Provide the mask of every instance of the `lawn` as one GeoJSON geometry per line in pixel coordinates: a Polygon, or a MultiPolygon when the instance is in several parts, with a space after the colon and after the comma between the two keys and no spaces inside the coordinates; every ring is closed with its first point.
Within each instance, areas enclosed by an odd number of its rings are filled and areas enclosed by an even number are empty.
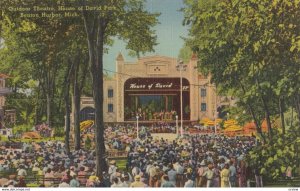
{"type": "Polygon", "coordinates": [[[126,169],[126,165],[127,161],[126,159],[119,159],[121,160],[116,160],[116,166],[121,170],[125,170],[126,169]]]}

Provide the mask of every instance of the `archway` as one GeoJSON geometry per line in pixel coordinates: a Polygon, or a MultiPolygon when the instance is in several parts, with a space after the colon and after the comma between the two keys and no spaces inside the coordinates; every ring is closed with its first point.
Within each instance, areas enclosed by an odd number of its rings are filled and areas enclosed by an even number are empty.
{"type": "Polygon", "coordinates": [[[86,107],[82,109],[81,108],[80,115],[80,122],[87,120],[94,120],[95,116],[95,109],[91,107],[86,107]]]}

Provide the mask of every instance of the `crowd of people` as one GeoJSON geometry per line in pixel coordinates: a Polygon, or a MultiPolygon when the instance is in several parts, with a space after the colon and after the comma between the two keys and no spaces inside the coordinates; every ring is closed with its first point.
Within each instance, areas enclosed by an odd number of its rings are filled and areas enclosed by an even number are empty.
{"type": "Polygon", "coordinates": [[[165,186],[166,176],[168,180],[167,185],[177,187],[224,187],[243,187],[250,186],[250,179],[255,177],[253,176],[254,169],[250,169],[249,165],[246,164],[244,157],[247,152],[254,146],[255,142],[254,138],[250,137],[240,137],[230,138],[223,136],[201,135],[181,139],[177,141],[168,141],[163,139],[159,140],[153,140],[150,138],[143,142],[133,141],[128,160],[128,169],[132,169],[132,175],[138,175],[143,177],[148,186],[155,187],[165,186]]]}
{"type": "Polygon", "coordinates": [[[155,139],[150,136],[140,139],[136,139],[131,136],[134,132],[134,127],[117,126],[115,127],[107,127],[105,131],[106,141],[106,149],[117,149],[128,153],[126,168],[120,169],[114,160],[110,161],[107,169],[102,177],[96,176],[95,171],[95,150],[83,150],[73,151],[68,155],[66,154],[63,142],[57,141],[38,142],[25,143],[21,149],[14,149],[8,148],[0,150],[0,173],[9,175],[8,177],[0,179],[0,185],[8,187],[25,187],[29,182],[28,177],[32,175],[43,177],[43,180],[38,180],[37,184],[41,187],[80,187],[164,187],[244,187],[249,186],[250,179],[257,177],[257,185],[262,186],[259,174],[255,174],[255,169],[251,169],[244,160],[245,155],[255,144],[255,138],[251,137],[238,137],[230,138],[225,136],[203,135],[186,136],[172,141],[165,139],[155,139]]]}

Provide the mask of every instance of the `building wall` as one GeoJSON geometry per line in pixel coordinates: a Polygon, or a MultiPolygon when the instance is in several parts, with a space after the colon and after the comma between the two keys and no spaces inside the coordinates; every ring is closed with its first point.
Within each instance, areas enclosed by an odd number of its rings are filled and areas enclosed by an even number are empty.
{"type": "MultiPolygon", "coordinates": [[[[170,78],[174,77],[179,78],[180,74],[176,67],[178,62],[176,58],[172,58],[164,56],[150,56],[141,58],[134,62],[126,62],[121,54],[119,54],[116,59],[116,74],[111,78],[104,79],[104,122],[124,122],[124,83],[130,78],[170,78]],[[110,88],[113,92],[113,96],[109,98],[108,91],[110,88]],[[112,104],[113,110],[109,113],[109,104],[112,104]]],[[[193,56],[187,65],[186,70],[182,72],[182,77],[187,79],[190,84],[190,121],[197,121],[205,117],[212,119],[215,119],[216,106],[220,106],[220,97],[216,99],[215,86],[210,83],[210,77],[200,74],[196,68],[197,64],[197,59],[193,56]],[[201,111],[201,103],[206,104],[206,111],[201,111]],[[201,96],[201,88],[206,90],[206,96],[201,96]]],[[[81,97],[81,108],[88,107],[93,107],[93,99],[88,97],[81,97]]]]}
{"type": "Polygon", "coordinates": [[[104,121],[107,122],[116,122],[117,116],[116,118],[117,112],[117,104],[115,104],[118,96],[116,93],[116,83],[115,79],[106,79],[104,85],[104,109],[103,107],[104,113],[104,121]]]}
{"type": "MultiPolygon", "coordinates": [[[[5,104],[5,99],[4,94],[0,94],[0,128],[2,128],[4,124],[4,120],[3,122],[4,116],[4,108],[3,108],[5,104]]],[[[5,87],[5,78],[1,78],[1,75],[0,78],[0,93],[2,89],[3,91],[5,87]]]]}

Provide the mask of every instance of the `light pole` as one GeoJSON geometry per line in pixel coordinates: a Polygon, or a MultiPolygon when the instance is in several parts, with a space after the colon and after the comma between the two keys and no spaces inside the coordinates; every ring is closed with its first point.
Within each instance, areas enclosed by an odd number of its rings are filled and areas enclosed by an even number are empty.
{"type": "Polygon", "coordinates": [[[176,66],[177,70],[181,71],[180,72],[180,117],[181,123],[180,125],[181,137],[183,137],[183,99],[182,92],[183,94],[182,89],[183,89],[182,86],[182,71],[185,71],[187,66],[187,65],[184,64],[182,60],[180,60],[176,66]]]}
{"type": "Polygon", "coordinates": [[[217,134],[217,119],[218,115],[217,108],[217,90],[216,88],[215,97],[215,137],[217,134]]]}
{"type": "Polygon", "coordinates": [[[139,116],[137,114],[136,118],[137,120],[136,124],[137,128],[137,140],[139,140],[139,126],[138,121],[139,123],[138,119],[139,121],[139,116]]]}
{"type": "Polygon", "coordinates": [[[176,132],[177,138],[179,136],[178,123],[178,115],[175,116],[176,120],[176,132]]]}
{"type": "Polygon", "coordinates": [[[215,116],[214,114],[215,122],[215,128],[214,126],[215,130],[215,141],[214,145],[217,146],[217,119],[218,115],[217,108],[217,88],[216,86],[215,93],[215,116]]]}

